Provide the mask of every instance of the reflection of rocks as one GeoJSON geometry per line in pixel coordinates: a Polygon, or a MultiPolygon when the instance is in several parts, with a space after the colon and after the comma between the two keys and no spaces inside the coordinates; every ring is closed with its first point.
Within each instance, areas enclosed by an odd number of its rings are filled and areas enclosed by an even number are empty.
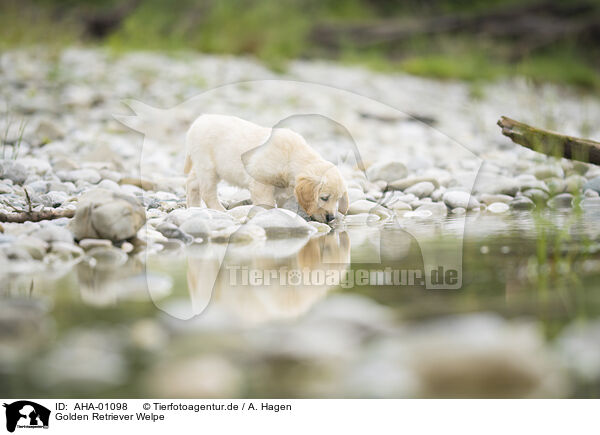
{"type": "Polygon", "coordinates": [[[405,347],[408,366],[416,373],[422,386],[421,395],[431,397],[561,397],[567,394],[566,381],[557,363],[546,348],[544,339],[535,325],[511,324],[496,316],[480,314],[443,319],[410,329],[398,340],[405,347]]]}
{"type": "Polygon", "coordinates": [[[557,350],[563,363],[580,379],[589,382],[600,382],[600,319],[586,324],[572,324],[563,330],[557,341],[557,350]]]}
{"type": "Polygon", "coordinates": [[[239,370],[227,359],[214,355],[207,355],[177,361],[165,362],[154,367],[146,376],[145,382],[147,393],[153,397],[186,398],[224,398],[239,397],[241,393],[242,381],[242,376],[239,370]]]}
{"type": "MultiPolygon", "coordinates": [[[[127,299],[128,292],[139,293],[131,288],[126,288],[122,283],[131,277],[144,272],[144,266],[139,260],[133,259],[128,260],[127,255],[117,248],[96,247],[88,252],[88,260],[77,264],[77,274],[82,300],[90,305],[105,306],[114,304],[121,299],[127,299]]],[[[145,276],[141,275],[142,279],[146,282],[145,276]]]]}
{"type": "Polygon", "coordinates": [[[55,391],[62,389],[79,392],[94,391],[119,385],[126,380],[127,369],[123,351],[124,344],[116,331],[88,330],[79,330],[75,329],[66,335],[63,339],[53,346],[49,353],[34,364],[31,376],[39,385],[48,390],[55,391]]]}
{"type": "MultiPolygon", "coordinates": [[[[38,347],[43,345],[50,332],[50,325],[46,316],[48,308],[44,302],[38,300],[16,299],[2,300],[0,307],[0,371],[15,364],[21,359],[37,351],[38,347]]],[[[34,286],[32,281],[29,290],[34,286]]]]}

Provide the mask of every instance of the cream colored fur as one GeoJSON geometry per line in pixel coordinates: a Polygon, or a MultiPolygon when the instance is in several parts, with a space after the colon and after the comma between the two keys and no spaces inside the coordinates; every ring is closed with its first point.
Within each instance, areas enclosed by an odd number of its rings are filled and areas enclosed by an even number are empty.
{"type": "Polygon", "coordinates": [[[291,187],[301,207],[313,218],[322,222],[333,219],[339,212],[346,213],[348,206],[347,188],[344,180],[335,165],[325,160],[305,142],[302,136],[288,129],[263,127],[233,116],[207,114],[197,118],[188,131],[186,138],[186,155],[184,171],[188,176],[186,187],[188,206],[200,206],[202,199],[210,209],[224,210],[217,197],[217,185],[221,179],[235,186],[250,189],[252,204],[275,207],[275,189],[291,187]]]}

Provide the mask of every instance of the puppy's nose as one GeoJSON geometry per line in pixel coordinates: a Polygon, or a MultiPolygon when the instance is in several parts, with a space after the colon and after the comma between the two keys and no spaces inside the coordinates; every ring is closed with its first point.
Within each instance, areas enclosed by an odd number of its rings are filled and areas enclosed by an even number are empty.
{"type": "Polygon", "coordinates": [[[335,216],[336,215],[327,213],[326,216],[326,221],[328,222],[332,222],[330,221],[334,220],[335,216]]]}

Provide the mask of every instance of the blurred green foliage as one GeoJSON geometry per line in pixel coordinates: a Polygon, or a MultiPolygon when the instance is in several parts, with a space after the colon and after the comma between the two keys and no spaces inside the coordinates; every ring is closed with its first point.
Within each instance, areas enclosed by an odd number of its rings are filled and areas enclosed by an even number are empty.
{"type": "MultiPolygon", "coordinates": [[[[169,51],[192,50],[210,53],[255,56],[274,69],[283,70],[289,59],[311,57],[330,58],[389,72],[400,71],[443,79],[458,79],[478,82],[497,79],[513,75],[522,75],[533,80],[572,84],[588,90],[600,91],[600,48],[581,44],[575,40],[562,39],[517,59],[510,55],[512,40],[491,40],[466,32],[437,35],[421,35],[386,44],[364,44],[348,41],[338,47],[326,46],[313,38],[311,32],[319,24],[335,25],[386,22],[399,19],[408,20],[447,14],[475,14],[501,7],[536,3],[536,0],[430,0],[426,1],[342,0],[207,0],[203,1],[183,0],[164,1],[156,0],[124,1],[106,0],[5,0],[0,3],[0,49],[41,43],[59,47],[74,43],[104,45],[116,51],[145,49],[169,51]]],[[[600,6],[600,0],[591,0],[600,6]]]]}

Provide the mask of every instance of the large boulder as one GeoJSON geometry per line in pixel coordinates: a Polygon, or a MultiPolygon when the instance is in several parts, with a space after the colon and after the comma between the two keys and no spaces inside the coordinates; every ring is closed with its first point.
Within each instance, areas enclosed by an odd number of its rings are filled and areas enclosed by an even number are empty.
{"type": "Polygon", "coordinates": [[[70,225],[70,229],[73,233],[76,239],[94,238],[107,239],[114,241],[121,241],[135,236],[137,232],[145,223],[145,209],[135,197],[104,189],[95,189],[84,194],[79,200],[75,216],[70,225]]]}

